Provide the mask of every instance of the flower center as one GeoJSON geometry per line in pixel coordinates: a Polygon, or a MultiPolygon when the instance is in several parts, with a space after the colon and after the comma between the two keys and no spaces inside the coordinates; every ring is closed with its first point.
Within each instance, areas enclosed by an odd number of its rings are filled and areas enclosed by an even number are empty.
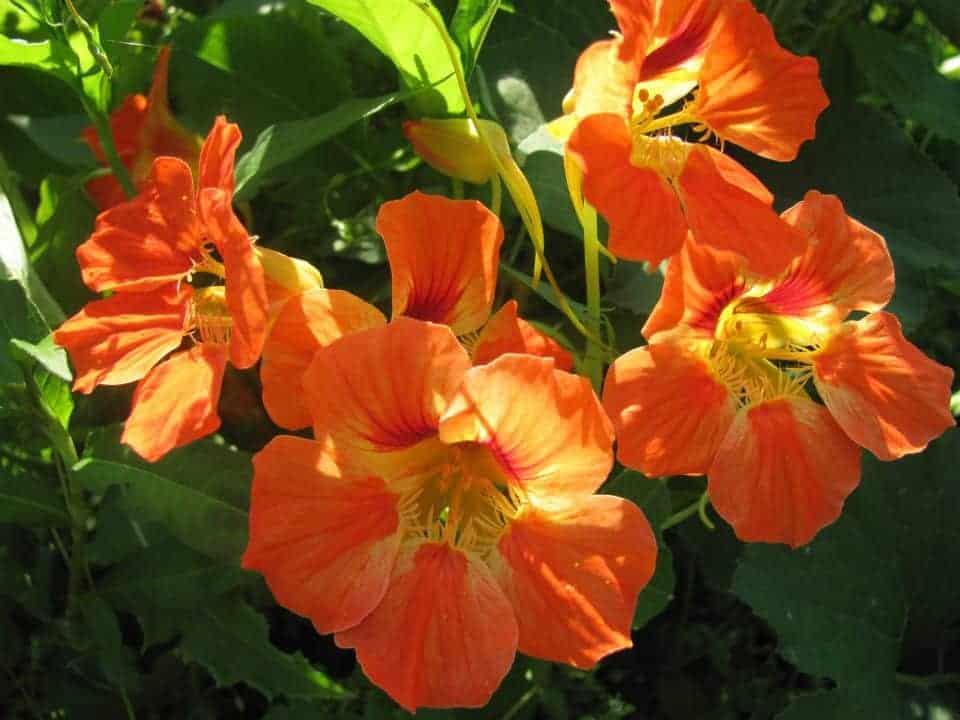
{"type": "Polygon", "coordinates": [[[641,132],[634,131],[630,161],[635,167],[652,169],[665,178],[672,181],[677,179],[682,172],[692,148],[690,144],[672,136],[668,135],[647,136],[641,132]]]}
{"type": "Polygon", "coordinates": [[[419,477],[412,488],[401,495],[400,512],[406,537],[445,543],[463,551],[484,555],[492,549],[507,526],[519,514],[525,503],[522,491],[507,480],[504,469],[485,446],[475,443],[462,443],[446,449],[441,460],[428,472],[419,477]]]}
{"type": "Polygon", "coordinates": [[[194,290],[191,312],[192,324],[199,333],[202,342],[210,342],[220,344],[228,344],[231,338],[232,320],[226,301],[224,286],[210,286],[194,290]]]}

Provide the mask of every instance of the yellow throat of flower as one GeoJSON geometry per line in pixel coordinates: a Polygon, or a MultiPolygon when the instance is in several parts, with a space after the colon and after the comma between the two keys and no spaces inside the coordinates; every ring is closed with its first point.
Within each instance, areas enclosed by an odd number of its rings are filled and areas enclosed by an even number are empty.
{"type": "Polygon", "coordinates": [[[226,344],[230,342],[233,321],[226,301],[225,290],[224,286],[212,286],[198,289],[194,291],[192,305],[192,324],[200,336],[201,341],[220,344],[226,344]]]}

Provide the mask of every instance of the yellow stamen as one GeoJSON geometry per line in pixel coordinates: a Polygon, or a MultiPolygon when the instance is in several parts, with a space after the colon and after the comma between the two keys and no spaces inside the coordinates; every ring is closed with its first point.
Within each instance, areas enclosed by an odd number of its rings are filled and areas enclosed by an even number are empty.
{"type": "Polygon", "coordinates": [[[198,289],[194,291],[191,312],[191,320],[194,327],[199,333],[201,341],[222,344],[229,344],[232,332],[232,317],[226,302],[225,289],[222,285],[198,289]]]}

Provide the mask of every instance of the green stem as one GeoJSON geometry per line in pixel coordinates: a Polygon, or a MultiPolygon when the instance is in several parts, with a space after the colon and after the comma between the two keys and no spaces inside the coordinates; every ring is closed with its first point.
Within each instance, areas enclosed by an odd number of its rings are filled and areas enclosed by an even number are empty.
{"type": "Polygon", "coordinates": [[[512,720],[523,708],[527,703],[537,695],[539,691],[539,687],[535,686],[525,692],[507,711],[502,717],[502,720],[512,720]]]}
{"type": "MultiPolygon", "coordinates": [[[[600,292],[600,275],[599,256],[600,258],[597,214],[595,208],[585,202],[583,209],[582,219],[584,254],[584,266],[586,287],[588,318],[588,328],[594,337],[599,338],[601,325],[600,292]]],[[[592,339],[587,339],[586,351],[584,359],[584,374],[589,378],[595,389],[599,392],[602,378],[603,351],[599,344],[592,339]]]]}
{"type": "Polygon", "coordinates": [[[452,192],[454,199],[461,200],[463,199],[465,194],[463,181],[457,178],[452,178],[452,192]]]}
{"type": "Polygon", "coordinates": [[[960,684],[960,673],[940,674],[936,674],[920,676],[901,673],[897,673],[897,681],[903,684],[924,688],[930,688],[938,686],[947,685],[960,684]]]}
{"type": "Polygon", "coordinates": [[[499,216],[501,211],[502,201],[502,184],[499,175],[494,174],[490,180],[490,206],[493,213],[499,216]]]}
{"type": "Polygon", "coordinates": [[[664,531],[681,523],[685,520],[694,515],[699,514],[703,522],[709,529],[713,529],[714,525],[705,515],[705,507],[708,500],[708,495],[705,490],[704,493],[694,502],[677,512],[671,515],[661,523],[660,530],[664,531]]]}
{"type": "Polygon", "coordinates": [[[136,196],[136,189],[125,166],[118,155],[109,121],[106,115],[93,106],[89,99],[83,96],[82,103],[85,111],[95,128],[103,151],[113,174],[120,184],[128,198],[136,196]]]}

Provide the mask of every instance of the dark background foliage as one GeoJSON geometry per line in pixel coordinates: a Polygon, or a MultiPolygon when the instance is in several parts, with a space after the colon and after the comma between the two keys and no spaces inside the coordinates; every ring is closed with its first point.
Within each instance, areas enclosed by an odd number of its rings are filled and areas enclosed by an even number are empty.
{"type": "MultiPolygon", "coordinates": [[[[91,397],[70,395],[66,360],[46,339],[50,329],[92,297],[81,283],[72,250],[89,235],[95,212],[83,190],[94,160],[77,138],[91,104],[105,110],[149,85],[157,45],[172,42],[171,101],[178,118],[201,135],[223,111],[245,132],[241,166],[239,208],[261,243],[314,261],[331,287],[347,288],[383,306],[389,295],[389,274],[373,222],[379,204],[416,188],[449,194],[450,182],[420,163],[401,135],[400,122],[418,112],[443,112],[444,84],[412,95],[403,88],[416,85],[351,27],[303,0],[77,1],[116,72],[104,82],[80,32],[70,40],[88,74],[80,81],[51,53],[7,40],[47,41],[41,18],[64,19],[64,5],[54,0],[0,0],[0,242],[0,718],[90,718],[401,718],[407,716],[362,676],[353,657],[274,602],[260,578],[237,567],[245,542],[251,455],[276,431],[260,408],[256,372],[232,372],[225,382],[222,435],[171,454],[155,466],[142,463],[118,444],[118,426],[129,408],[130,388],[101,389],[91,397]]],[[[694,516],[662,533],[657,574],[639,600],[633,646],[586,673],[521,657],[487,708],[476,711],[422,711],[422,718],[566,718],[940,720],[960,717],[960,440],[953,430],[922,455],[885,465],[865,457],[863,479],[840,520],[802,550],[740,543],[708,509],[711,530],[694,516]]],[[[912,340],[945,365],[960,365],[960,49],[960,4],[955,0],[756,0],[787,48],[817,57],[832,104],[795,163],[777,165],[738,154],[776,193],[779,207],[791,206],[809,187],[839,194],[851,214],[886,236],[895,257],[898,283],[894,306],[912,340]]],[[[501,122],[519,151],[546,220],[548,255],[569,298],[583,300],[582,257],[558,155],[539,130],[558,113],[579,51],[614,25],[602,0],[516,0],[502,3],[478,56],[468,20],[482,15],[490,0],[440,1],[471,66],[471,89],[485,116],[501,122]]],[[[640,345],[639,328],[659,294],[659,275],[632,263],[604,264],[604,319],[620,351],[640,345]]],[[[499,298],[518,297],[525,313],[578,351],[579,339],[544,289],[530,289],[532,252],[510,207],[499,298]]],[[[702,478],[650,480],[620,471],[605,489],[638,501],[656,526],[701,495],[702,478]]],[[[486,200],[484,187],[467,190],[486,200]]]]}

